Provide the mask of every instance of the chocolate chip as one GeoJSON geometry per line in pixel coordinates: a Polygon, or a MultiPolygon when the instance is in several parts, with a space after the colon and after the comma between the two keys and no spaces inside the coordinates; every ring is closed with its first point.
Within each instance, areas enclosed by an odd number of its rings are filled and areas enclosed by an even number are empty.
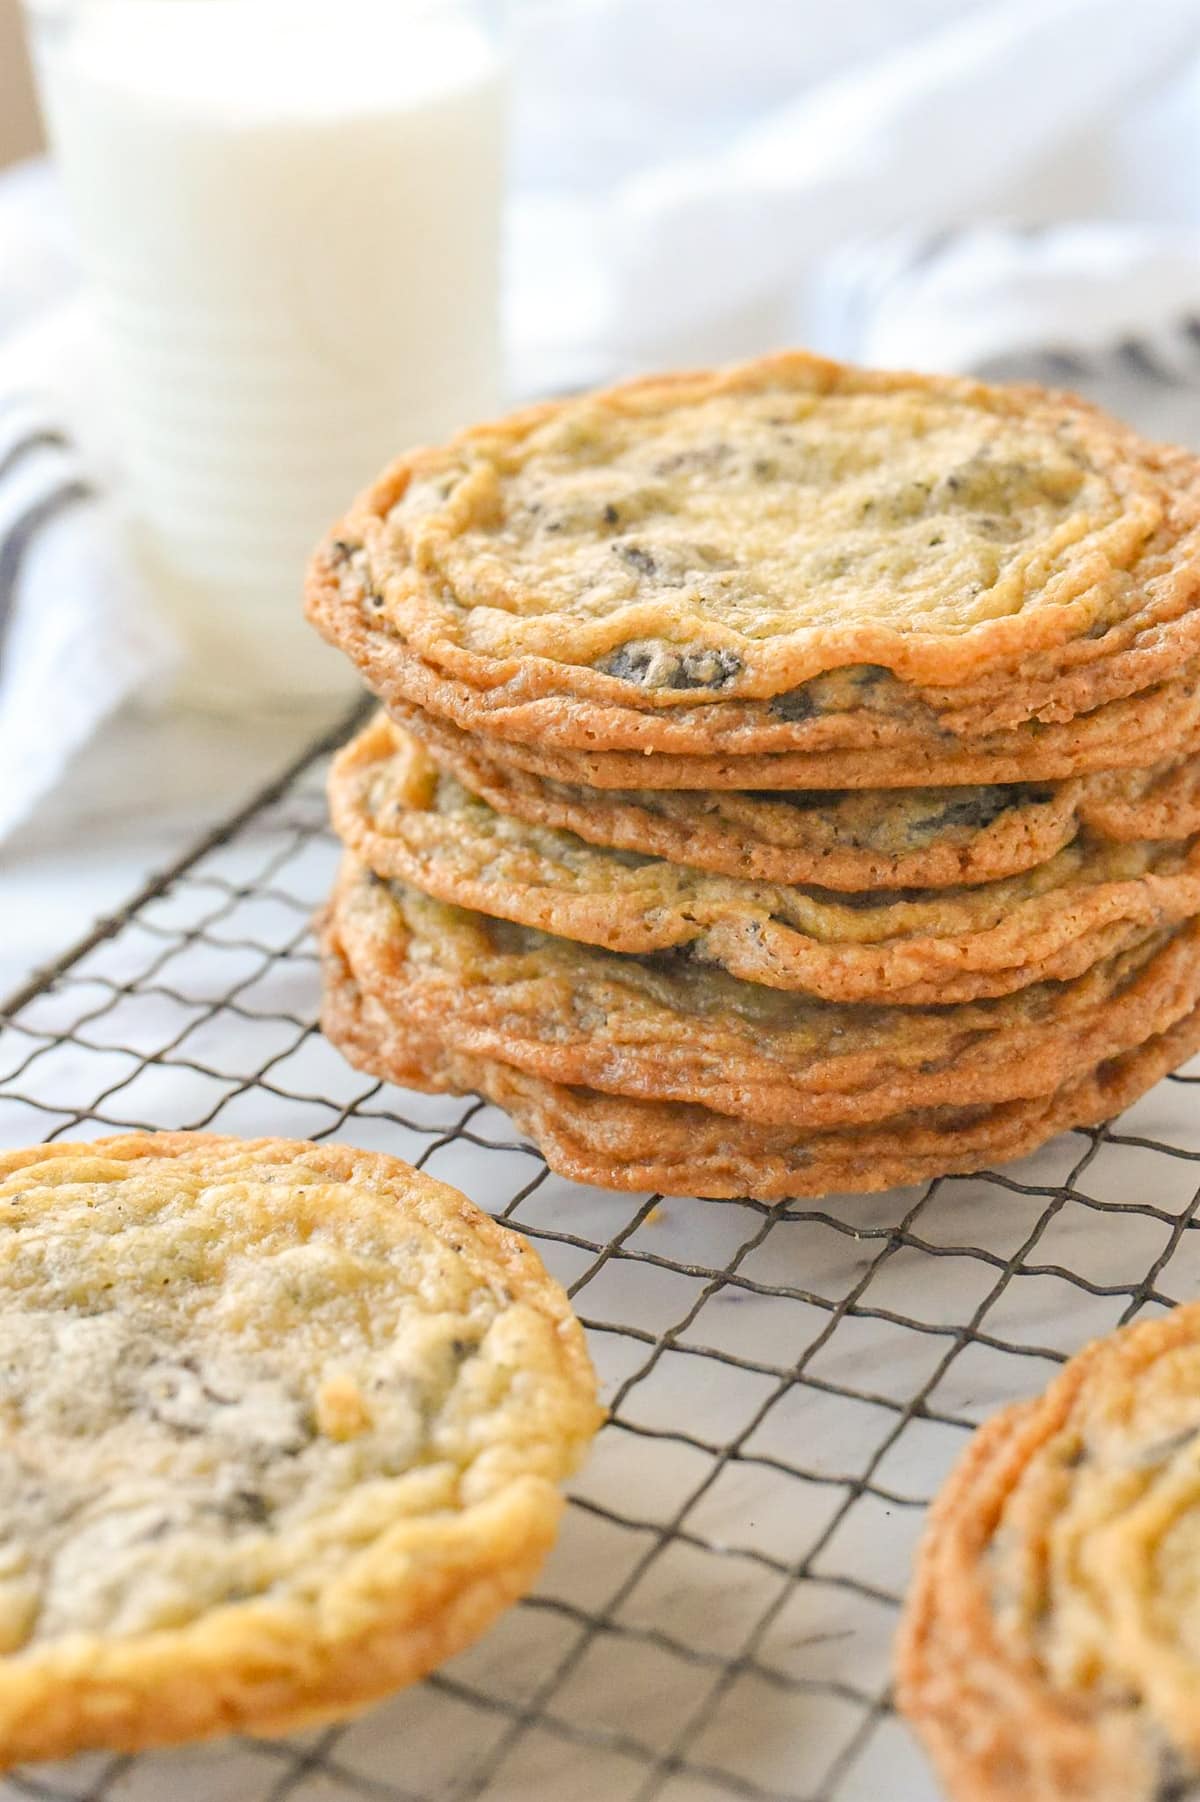
{"type": "Polygon", "coordinates": [[[623,680],[641,684],[646,683],[655,660],[655,654],[649,646],[632,644],[620,647],[599,665],[602,672],[623,680]]]}
{"type": "Polygon", "coordinates": [[[624,543],[613,547],[617,554],[640,575],[652,578],[657,572],[658,566],[653,556],[640,546],[624,543]]]}
{"type": "Polygon", "coordinates": [[[816,702],[807,684],[774,696],[770,703],[770,711],[776,717],[790,723],[800,723],[814,717],[818,711],[816,702]]]}
{"type": "Polygon", "coordinates": [[[269,1518],[270,1510],[264,1497],[256,1490],[240,1489],[235,1491],[226,1508],[226,1512],[231,1520],[243,1520],[258,1524],[264,1524],[269,1518]]]}
{"type": "Polygon", "coordinates": [[[983,830],[1022,799],[1020,792],[1004,786],[994,786],[968,790],[933,814],[925,816],[913,829],[915,833],[925,836],[957,828],[983,830]]]}
{"type": "Polygon", "coordinates": [[[1163,1747],[1161,1753],[1161,1765],[1153,1802],[1196,1802],[1200,1795],[1200,1780],[1194,1767],[1190,1769],[1185,1768],[1182,1755],[1173,1747],[1163,1747]]]}
{"type": "Polygon", "coordinates": [[[668,679],[667,686],[673,689],[704,688],[718,690],[728,687],[742,670],[742,660],[732,651],[706,649],[687,653],[681,657],[675,670],[668,679]]]}
{"type": "Polygon", "coordinates": [[[619,512],[616,506],[610,503],[605,505],[603,512],[603,516],[605,523],[611,526],[616,526],[619,522],[619,512]]]}
{"type": "Polygon", "coordinates": [[[671,646],[651,641],[635,641],[617,648],[598,666],[603,673],[649,688],[684,690],[702,688],[717,691],[727,687],[736,679],[742,668],[742,661],[733,651],[702,648],[681,652],[671,646]]]}

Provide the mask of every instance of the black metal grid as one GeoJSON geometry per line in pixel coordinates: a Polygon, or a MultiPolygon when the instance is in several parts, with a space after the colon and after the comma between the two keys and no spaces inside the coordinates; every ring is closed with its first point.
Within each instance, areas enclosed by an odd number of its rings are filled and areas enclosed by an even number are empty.
{"type": "Polygon", "coordinates": [[[1189,1073],[1170,1079],[1109,1128],[1066,1135],[1008,1170],[878,1195],[775,1208],[585,1190],[553,1176],[500,1112],[480,1102],[407,1094],[353,1072],[314,1029],[318,969],[308,924],[337,864],[322,797],[326,756],[350,720],[0,1011],[0,1144],[173,1126],[346,1140],[407,1155],[525,1233],[570,1290],[588,1332],[612,1415],[572,1493],[561,1540],[538,1589],[470,1653],[358,1722],[283,1742],[248,1742],[130,1759],[99,1756],[11,1774],[0,1795],[54,1802],[429,1802],[711,1802],[930,1802],[933,1781],[888,1703],[888,1654],[911,1552],[927,1499],[977,1420],[1011,1397],[1033,1392],[1089,1336],[1193,1294],[1200,1263],[1200,1136],[1189,1073]]]}

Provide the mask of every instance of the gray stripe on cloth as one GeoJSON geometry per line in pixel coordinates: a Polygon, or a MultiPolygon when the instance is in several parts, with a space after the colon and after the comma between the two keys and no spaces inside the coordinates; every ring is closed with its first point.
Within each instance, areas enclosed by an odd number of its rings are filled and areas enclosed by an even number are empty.
{"type": "Polygon", "coordinates": [[[30,432],[15,442],[0,458],[0,479],[4,478],[27,457],[38,449],[48,448],[65,450],[70,448],[70,442],[62,432],[52,428],[42,428],[30,432]]]}
{"type": "Polygon", "coordinates": [[[3,671],[5,642],[13,611],[18,583],[26,555],[38,534],[64,513],[85,500],[94,498],[95,490],[85,481],[74,479],[63,483],[30,505],[17,519],[0,540],[0,675],[3,671]]]}

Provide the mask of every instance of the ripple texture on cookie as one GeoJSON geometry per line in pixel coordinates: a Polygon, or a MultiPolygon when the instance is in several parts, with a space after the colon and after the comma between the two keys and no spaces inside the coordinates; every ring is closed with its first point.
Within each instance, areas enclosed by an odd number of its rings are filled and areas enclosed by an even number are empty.
{"type": "MultiPolygon", "coordinates": [[[[408,711],[404,731],[417,736],[435,762],[498,813],[532,824],[559,827],[595,844],[683,863],[723,875],[788,884],[813,884],[840,891],[969,885],[1020,873],[1047,860],[1085,829],[1112,840],[1184,838],[1200,830],[1200,757],[1062,781],[923,788],[751,790],[609,790],[540,776],[518,767],[479,740],[408,711]]],[[[344,773],[378,768],[394,756],[403,767],[411,756],[395,723],[382,714],[341,759],[344,773]]]]}
{"type": "Polygon", "coordinates": [[[397,1082],[485,1094],[508,1109],[556,1169],[594,1183],[776,1198],[979,1170],[1114,1110],[1192,1053],[1200,1014],[1200,458],[1147,440],[1071,395],[957,379],[856,370],[797,352],[724,370],[654,377],[532,408],[400,458],[353,505],[314,553],[306,592],[312,623],[351,658],[386,710],[336,758],[329,791],[334,828],[350,855],[325,918],[325,1029],[352,1059],[397,1082]]]}
{"type": "Polygon", "coordinates": [[[1033,982],[1079,975],[1100,957],[1200,912],[1200,840],[1109,842],[1084,836],[1019,876],[944,890],[828,892],[819,888],[739,881],[667,861],[599,847],[561,829],[530,825],[501,814],[431,762],[416,742],[391,728],[374,757],[375,733],[343,756],[330,779],[331,810],[338,835],[375,871],[442,899],[589,944],[642,954],[676,948],[748,981],[840,1001],[946,1003],[1009,993],[1033,982]]]}
{"type": "Polygon", "coordinates": [[[933,1507],[898,1645],[898,1701],[927,1744],[953,1802],[1156,1802],[1200,1793],[1200,1663],[1195,1632],[1195,1571],[1200,1532],[1200,1305],[1193,1303],[1100,1340],[1075,1357],[1041,1398],[1008,1408],[980,1429],[933,1507]]]}
{"type": "Polygon", "coordinates": [[[520,413],[399,461],[357,502],[314,560],[308,596],[313,623],[350,653],[388,704],[412,704],[467,730],[541,749],[712,756],[941,754],[979,743],[996,759],[1030,750],[1048,728],[1056,754],[1098,768],[1121,751],[1099,724],[1112,707],[1125,725],[1200,656],[1200,463],[1183,452],[1146,443],[1122,425],[1069,396],[941,378],[874,374],[794,353],[711,374],[646,381],[520,413]]]}
{"type": "Polygon", "coordinates": [[[170,1133],[0,1154],[0,1523],[0,1760],[7,1763],[97,1747],[132,1749],[231,1731],[275,1732],[347,1714],[423,1673],[472,1640],[531,1583],[553,1538],[561,1503],[556,1484],[577,1465],[598,1422],[594,1375],[565,1297],[529,1248],[453,1191],[392,1158],[331,1146],[170,1133]]]}
{"type": "Polygon", "coordinates": [[[397,1018],[451,1035],[458,1048],[552,1080],[634,1098],[688,1102],[758,1123],[815,1128],[891,1120],[915,1108],[977,1105],[1042,1096],[1172,1026],[1200,1004],[1200,930],[1194,922],[1099,963],[1074,982],[1038,984],[996,1001],[922,1009],[829,1004],[744,982],[669,954],[645,959],[575,945],[542,932],[445,905],[395,883],[385,883],[348,858],[329,912],[325,932],[361,990],[397,1018]]]}
{"type": "Polygon", "coordinates": [[[824,1132],[718,1114],[702,1105],[647,1101],[547,1079],[459,1047],[452,1018],[428,1022],[395,1012],[360,987],[335,932],[326,930],[322,1029],[354,1065],[403,1087],[435,1092],[480,1093],[504,1109],[538,1146],[550,1167],[575,1180],[622,1190],[656,1190],[712,1197],[749,1197],[771,1202],[843,1191],[864,1193],[950,1174],[965,1174],[1025,1154],[1062,1129],[1098,1123],[1129,1103],[1200,1048],[1200,1007],[1171,1028],[1038,1100],[1016,1100],[991,1106],[916,1109],[874,1125],[824,1132]]]}

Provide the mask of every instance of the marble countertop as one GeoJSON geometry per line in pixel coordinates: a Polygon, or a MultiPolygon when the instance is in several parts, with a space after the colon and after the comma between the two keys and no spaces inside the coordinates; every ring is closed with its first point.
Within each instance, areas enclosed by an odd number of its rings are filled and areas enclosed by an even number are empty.
{"type": "Polygon", "coordinates": [[[125,711],[84,748],[55,792],[41,805],[34,818],[0,846],[0,1003],[25,983],[36,969],[58,957],[101,917],[118,909],[155,873],[178,859],[201,835],[234,812],[347,710],[345,700],[298,711],[231,716],[179,709],[168,712],[125,711]]]}

